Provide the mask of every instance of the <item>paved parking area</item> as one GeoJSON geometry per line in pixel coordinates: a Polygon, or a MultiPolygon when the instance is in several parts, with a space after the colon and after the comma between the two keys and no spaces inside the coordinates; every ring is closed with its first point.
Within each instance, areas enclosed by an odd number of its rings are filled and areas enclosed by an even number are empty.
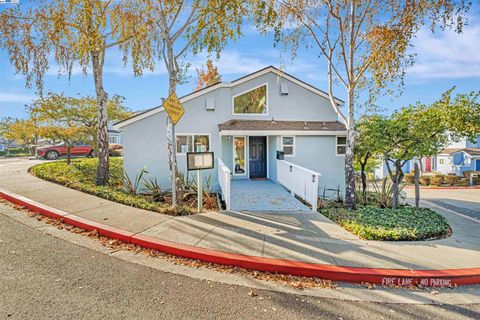
{"type": "MultiPolygon", "coordinates": [[[[480,219],[480,189],[421,189],[421,200],[424,200],[453,211],[478,219],[480,219]]],[[[414,188],[406,188],[406,190],[409,202],[414,200],[414,188]]]]}

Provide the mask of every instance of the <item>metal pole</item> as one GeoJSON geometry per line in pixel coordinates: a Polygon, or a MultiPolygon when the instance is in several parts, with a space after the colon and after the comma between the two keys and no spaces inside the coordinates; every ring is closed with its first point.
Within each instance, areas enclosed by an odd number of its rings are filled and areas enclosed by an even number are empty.
{"type": "Polygon", "coordinates": [[[172,146],[172,160],[171,158],[172,166],[172,206],[175,208],[177,205],[177,196],[176,191],[177,193],[176,186],[176,143],[175,126],[173,122],[174,121],[171,121],[172,129],[172,142],[171,140],[172,146]]]}
{"type": "Polygon", "coordinates": [[[203,199],[202,174],[202,170],[197,170],[197,184],[198,188],[197,193],[197,199],[198,203],[197,208],[198,206],[198,212],[201,213],[202,211],[203,203],[203,199]]]}
{"type": "Polygon", "coordinates": [[[417,157],[414,157],[414,172],[415,192],[415,207],[418,208],[419,208],[420,196],[419,177],[420,179],[419,165],[419,161],[417,157]]]}

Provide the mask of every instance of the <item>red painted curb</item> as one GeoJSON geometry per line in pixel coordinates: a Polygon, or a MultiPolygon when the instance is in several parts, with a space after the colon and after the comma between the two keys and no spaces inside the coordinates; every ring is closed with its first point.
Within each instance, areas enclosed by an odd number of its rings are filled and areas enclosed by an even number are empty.
{"type": "Polygon", "coordinates": [[[0,196],[12,203],[23,206],[33,211],[49,217],[59,219],[68,224],[88,230],[96,230],[101,235],[137,245],[146,248],[158,250],[164,253],[208,262],[239,267],[251,270],[265,271],[275,273],[296,275],[297,276],[316,277],[330,280],[357,283],[371,283],[383,285],[413,285],[420,284],[424,286],[443,286],[480,284],[480,268],[432,270],[388,269],[380,268],[364,268],[317,264],[287,260],[250,256],[219,251],[172,242],[134,233],[82,218],[42,204],[11,192],[0,187],[0,196]]]}
{"type": "MultiPolygon", "coordinates": [[[[449,186],[440,187],[420,186],[420,189],[427,190],[473,190],[480,189],[480,186],[478,185],[474,186],[453,186],[447,187],[449,186]]],[[[408,189],[412,189],[416,186],[410,185],[408,185],[404,187],[408,189]]]]}

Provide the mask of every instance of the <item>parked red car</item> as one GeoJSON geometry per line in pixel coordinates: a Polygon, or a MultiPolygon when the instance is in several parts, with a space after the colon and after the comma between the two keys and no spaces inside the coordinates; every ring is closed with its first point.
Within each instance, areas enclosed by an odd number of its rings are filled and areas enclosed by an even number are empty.
{"type": "MultiPolygon", "coordinates": [[[[67,156],[67,149],[64,143],[59,144],[51,146],[39,147],[36,150],[36,158],[44,158],[48,160],[54,160],[62,156],[67,156]]],[[[71,149],[71,157],[86,156],[93,156],[93,148],[88,145],[74,145],[71,149]]]]}

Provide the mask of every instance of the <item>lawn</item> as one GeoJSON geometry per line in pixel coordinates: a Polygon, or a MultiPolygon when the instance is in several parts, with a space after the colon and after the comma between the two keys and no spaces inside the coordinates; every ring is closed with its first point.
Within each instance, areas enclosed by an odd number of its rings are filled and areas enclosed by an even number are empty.
{"type": "Polygon", "coordinates": [[[361,207],[354,211],[348,210],[339,206],[331,206],[320,210],[322,214],[334,221],[347,230],[363,239],[372,240],[399,241],[412,241],[436,239],[447,237],[450,233],[450,228],[445,218],[431,209],[425,208],[421,208],[417,209],[409,206],[405,206],[394,209],[393,208],[361,207]]]}
{"type": "Polygon", "coordinates": [[[42,179],[63,185],[67,187],[87,193],[112,201],[139,208],[171,215],[186,215],[195,213],[193,208],[185,206],[178,206],[175,210],[169,203],[163,202],[155,201],[144,195],[130,193],[126,192],[124,187],[123,158],[110,158],[110,181],[108,186],[96,186],[95,183],[96,170],[98,162],[98,158],[83,158],[81,159],[72,159],[71,165],[68,165],[65,160],[42,163],[31,168],[31,173],[36,176],[42,179]]]}

